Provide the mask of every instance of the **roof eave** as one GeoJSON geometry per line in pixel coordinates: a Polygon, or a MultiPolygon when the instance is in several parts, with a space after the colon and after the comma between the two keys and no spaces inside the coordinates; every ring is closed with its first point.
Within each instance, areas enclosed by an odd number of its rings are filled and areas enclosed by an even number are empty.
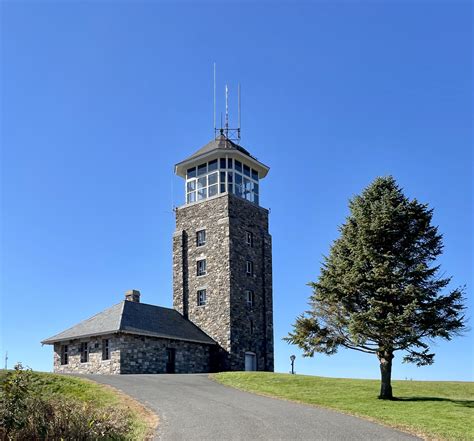
{"type": "Polygon", "coordinates": [[[244,158],[243,160],[250,162],[253,166],[259,173],[259,178],[262,179],[266,177],[270,168],[253,157],[245,154],[237,150],[232,150],[220,148],[214,150],[210,152],[207,152],[195,157],[189,158],[175,165],[175,174],[184,178],[186,177],[186,173],[187,169],[191,164],[196,163],[215,156],[219,156],[220,154],[224,154],[230,157],[239,157],[244,158]]]}
{"type": "Polygon", "coordinates": [[[108,330],[110,331],[105,331],[74,336],[64,337],[60,337],[56,338],[55,336],[49,338],[42,341],[41,342],[42,345],[51,345],[55,343],[67,341],[78,340],[85,338],[87,338],[97,336],[101,336],[105,335],[116,334],[122,332],[119,330],[108,330]]]}

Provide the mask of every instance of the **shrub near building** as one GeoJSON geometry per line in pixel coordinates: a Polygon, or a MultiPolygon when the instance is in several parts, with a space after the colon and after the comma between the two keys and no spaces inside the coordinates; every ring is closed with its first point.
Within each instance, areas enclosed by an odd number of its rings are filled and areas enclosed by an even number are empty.
{"type": "Polygon", "coordinates": [[[42,439],[75,439],[88,440],[104,438],[109,439],[145,439],[148,428],[132,410],[117,404],[118,397],[113,393],[96,384],[75,378],[60,377],[52,374],[36,373],[17,364],[14,371],[0,373],[0,439],[19,440],[42,439]]]}

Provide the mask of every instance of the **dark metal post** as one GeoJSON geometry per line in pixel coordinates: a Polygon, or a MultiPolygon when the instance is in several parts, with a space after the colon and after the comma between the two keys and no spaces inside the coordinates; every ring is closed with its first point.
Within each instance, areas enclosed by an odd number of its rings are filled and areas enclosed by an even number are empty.
{"type": "Polygon", "coordinates": [[[291,374],[295,374],[294,368],[294,364],[296,357],[295,355],[291,355],[290,357],[291,363],[291,374]]]}

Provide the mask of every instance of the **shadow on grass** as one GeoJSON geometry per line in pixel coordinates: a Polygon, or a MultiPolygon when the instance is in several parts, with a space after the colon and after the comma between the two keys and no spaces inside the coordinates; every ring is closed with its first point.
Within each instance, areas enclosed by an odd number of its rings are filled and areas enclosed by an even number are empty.
{"type": "Polygon", "coordinates": [[[401,397],[399,398],[394,398],[395,401],[415,402],[420,401],[424,402],[428,401],[439,402],[448,402],[465,407],[474,408],[474,400],[457,400],[448,398],[434,397],[401,397]]]}

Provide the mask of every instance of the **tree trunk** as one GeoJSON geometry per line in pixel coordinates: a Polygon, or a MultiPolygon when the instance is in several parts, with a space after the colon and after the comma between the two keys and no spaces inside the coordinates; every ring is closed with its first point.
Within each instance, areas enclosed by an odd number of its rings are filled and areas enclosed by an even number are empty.
{"type": "Polygon", "coordinates": [[[391,381],[392,361],[394,357],[391,351],[384,350],[378,352],[378,356],[380,364],[381,378],[381,388],[380,392],[379,399],[393,399],[391,381]]]}

